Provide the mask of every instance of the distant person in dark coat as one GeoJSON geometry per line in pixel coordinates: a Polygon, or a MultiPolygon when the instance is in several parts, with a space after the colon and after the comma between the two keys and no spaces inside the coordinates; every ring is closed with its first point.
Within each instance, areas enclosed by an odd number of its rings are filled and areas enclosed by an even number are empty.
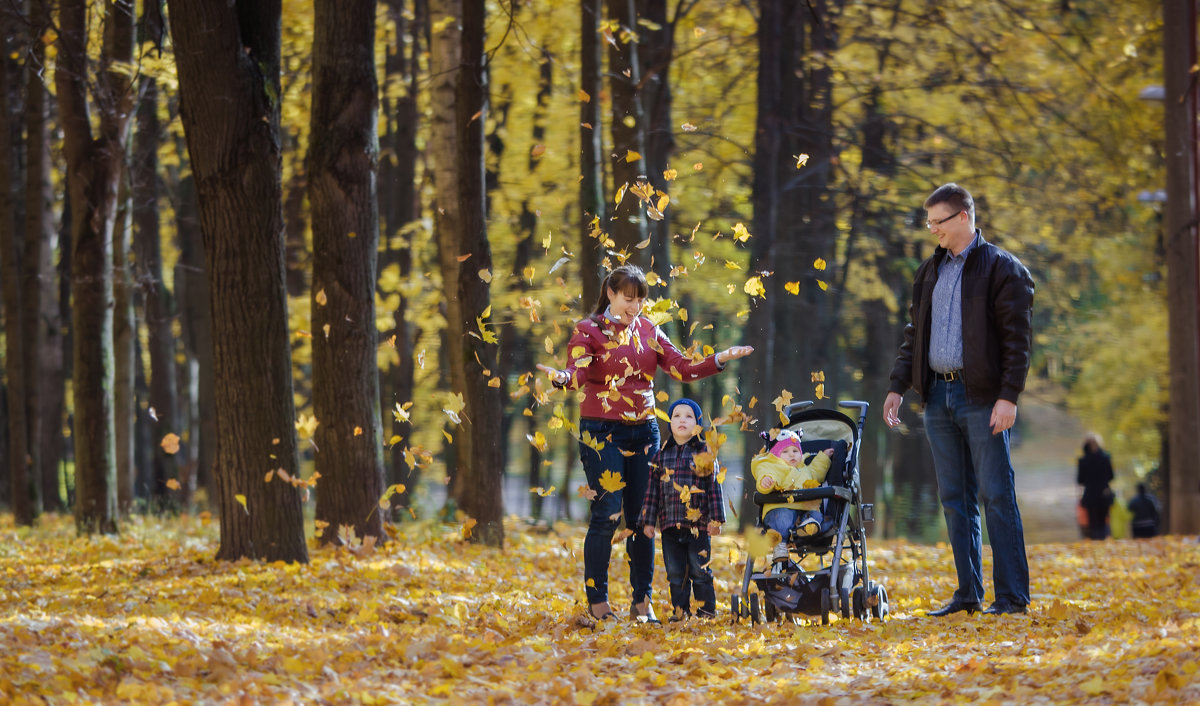
{"type": "Polygon", "coordinates": [[[1080,502],[1087,513],[1088,521],[1086,536],[1094,540],[1103,540],[1108,534],[1107,526],[1109,510],[1113,500],[1113,494],[1109,486],[1114,477],[1110,456],[1102,449],[1100,436],[1090,432],[1085,439],[1083,447],[1083,455],[1078,461],[1077,484],[1084,488],[1080,502]]]}
{"type": "Polygon", "coordinates": [[[1131,522],[1131,533],[1134,538],[1148,538],[1157,536],[1159,529],[1160,514],[1158,504],[1154,496],[1148,493],[1145,483],[1138,483],[1137,488],[1137,494],[1128,504],[1128,509],[1132,515],[1131,522]]]}

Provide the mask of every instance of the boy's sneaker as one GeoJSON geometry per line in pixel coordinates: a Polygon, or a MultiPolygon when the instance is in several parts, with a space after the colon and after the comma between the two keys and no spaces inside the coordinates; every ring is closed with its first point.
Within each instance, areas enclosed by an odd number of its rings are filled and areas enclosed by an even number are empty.
{"type": "Polygon", "coordinates": [[[789,554],[788,547],[786,542],[779,542],[774,548],[772,556],[772,561],[774,562],[789,559],[789,554]]]}
{"type": "Polygon", "coordinates": [[[806,518],[801,524],[797,531],[800,535],[811,536],[817,533],[820,528],[820,523],[812,518],[806,518]]]}

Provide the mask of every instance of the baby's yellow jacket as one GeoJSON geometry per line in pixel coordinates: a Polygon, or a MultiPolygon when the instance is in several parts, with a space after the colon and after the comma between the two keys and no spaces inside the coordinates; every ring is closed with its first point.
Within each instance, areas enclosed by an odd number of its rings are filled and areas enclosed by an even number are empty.
{"type": "MultiPolygon", "coordinates": [[[[770,453],[761,453],[752,459],[752,470],[758,492],[773,492],[818,487],[823,483],[831,464],[831,458],[825,453],[810,454],[805,459],[807,464],[794,468],[788,465],[783,459],[770,453]],[[773,486],[769,488],[764,487],[763,482],[767,478],[772,478],[773,486]]],[[[763,507],[764,514],[774,509],[783,508],[806,510],[815,510],[820,508],[820,500],[812,500],[794,503],[770,504],[763,507]]]]}

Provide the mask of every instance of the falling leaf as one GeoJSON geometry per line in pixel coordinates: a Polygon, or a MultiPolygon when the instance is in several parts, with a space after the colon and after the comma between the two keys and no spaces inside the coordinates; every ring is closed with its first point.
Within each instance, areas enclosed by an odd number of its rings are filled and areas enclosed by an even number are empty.
{"type": "Polygon", "coordinates": [[[743,287],[744,292],[752,297],[765,298],[765,290],[760,277],[754,276],[747,280],[743,287]]]}
{"type": "Polygon", "coordinates": [[[171,478],[165,482],[166,487],[171,490],[180,490],[182,486],[177,479],[171,478]]]}
{"type": "Polygon", "coordinates": [[[628,163],[636,162],[642,158],[641,154],[630,149],[625,156],[625,161],[628,163]]]}
{"type": "Polygon", "coordinates": [[[547,489],[545,489],[540,486],[530,489],[530,492],[535,493],[542,497],[546,497],[551,495],[555,492],[555,487],[551,486],[547,489]]]}
{"type": "Polygon", "coordinates": [[[800,283],[797,281],[793,282],[789,282],[785,283],[784,287],[786,291],[794,295],[798,295],[800,283]]]}
{"type": "Polygon", "coordinates": [[[491,283],[492,279],[492,273],[487,269],[480,269],[478,272],[479,279],[486,283],[491,283]]]}
{"type": "Polygon", "coordinates": [[[682,132],[695,132],[698,128],[694,125],[688,122],[686,122],[680,125],[682,132]]]}
{"type": "Polygon", "coordinates": [[[462,540],[467,540],[471,538],[474,528],[477,524],[477,520],[473,518],[466,518],[461,527],[462,540]]]}
{"type": "Polygon", "coordinates": [[[813,264],[814,269],[819,271],[823,271],[826,269],[827,265],[826,261],[821,258],[817,258],[813,264]]]}
{"type": "Polygon", "coordinates": [[[597,491],[586,484],[581,484],[577,489],[577,494],[582,498],[588,501],[594,501],[598,495],[597,491]]]}
{"type": "Polygon", "coordinates": [[[539,431],[531,435],[526,435],[527,440],[539,451],[544,453],[547,449],[547,440],[543,434],[539,431]]]}
{"type": "Polygon", "coordinates": [[[703,164],[699,162],[692,164],[692,166],[693,170],[698,172],[699,171],[703,170],[703,164]]]}
{"type": "Polygon", "coordinates": [[[355,426],[353,433],[353,436],[357,437],[362,435],[363,433],[363,429],[359,426],[355,426]]]}
{"type": "Polygon", "coordinates": [[[247,500],[245,495],[241,494],[235,494],[235,500],[242,506],[245,511],[247,515],[249,514],[247,504],[247,500]]]}
{"type": "Polygon", "coordinates": [[[461,255],[457,256],[457,262],[461,263],[472,257],[471,253],[461,255]]]}
{"type": "Polygon", "coordinates": [[[315,294],[314,298],[316,302],[319,306],[325,306],[327,303],[327,296],[324,289],[322,288],[315,294]]]}
{"type": "Polygon", "coordinates": [[[796,168],[799,169],[806,165],[809,159],[809,155],[804,153],[797,155],[792,155],[796,161],[796,168]]]}
{"type": "Polygon", "coordinates": [[[735,223],[733,237],[735,241],[745,243],[752,237],[748,230],[743,223],[740,222],[736,224],[735,223]]]}
{"type": "Polygon", "coordinates": [[[546,146],[543,144],[535,144],[531,150],[530,154],[531,158],[535,159],[540,158],[544,154],[546,150],[546,146]]]}
{"type": "Polygon", "coordinates": [[[315,433],[316,428],[319,426],[319,422],[314,416],[301,413],[295,423],[295,427],[297,431],[299,438],[303,440],[311,439],[315,433]]]}
{"type": "Polygon", "coordinates": [[[785,389],[783,389],[778,397],[772,402],[776,410],[782,412],[791,402],[793,398],[792,393],[785,389]]]}
{"type": "Polygon", "coordinates": [[[610,470],[606,470],[601,475],[599,479],[599,483],[603,489],[609,492],[615,492],[624,488],[626,484],[623,480],[620,475],[610,470]]]}
{"type": "Polygon", "coordinates": [[[180,437],[173,433],[167,433],[162,439],[160,443],[161,448],[168,454],[174,454],[178,452],[180,448],[180,437]]]}
{"type": "Polygon", "coordinates": [[[663,171],[663,179],[668,182],[673,181],[677,178],[678,174],[677,170],[673,169],[668,169],[663,171]]]}
{"type": "Polygon", "coordinates": [[[827,291],[828,289],[828,284],[825,282],[821,280],[817,280],[817,284],[819,288],[823,291],[827,291]]]}

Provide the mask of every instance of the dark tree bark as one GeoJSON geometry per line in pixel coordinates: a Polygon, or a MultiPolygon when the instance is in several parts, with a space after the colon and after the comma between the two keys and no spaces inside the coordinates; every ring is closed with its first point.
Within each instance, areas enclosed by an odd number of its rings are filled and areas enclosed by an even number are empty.
{"type": "Polygon", "coordinates": [[[137,422],[135,353],[137,326],[134,313],[135,294],[131,258],[132,236],[132,192],[126,163],[122,161],[118,201],[118,211],[113,230],[113,342],[114,374],[113,405],[118,510],[124,514],[131,509],[140,484],[143,498],[150,496],[149,477],[136,462],[136,426],[137,422]]]}
{"type": "MultiPolygon", "coordinates": [[[[206,490],[208,499],[215,497],[211,471],[216,455],[217,428],[214,383],[213,325],[207,272],[194,179],[190,174],[174,181],[176,225],[180,254],[175,271],[176,299],[178,303],[185,360],[178,373],[180,426],[189,430],[189,443],[186,447],[187,457],[180,469],[183,486],[206,490]]],[[[181,151],[187,151],[181,143],[181,151]]]]}
{"type": "Polygon", "coordinates": [[[180,82],[181,114],[198,195],[212,306],[217,446],[214,476],[222,532],[218,559],[252,558],[307,562],[300,491],[286,482],[264,482],[264,469],[283,469],[291,479],[299,476],[285,287],[280,148],[280,2],[231,5],[200,0],[170,0],[169,5],[180,82]]]}
{"type": "Polygon", "coordinates": [[[1200,117],[1200,102],[1194,70],[1197,60],[1197,4],[1195,0],[1164,0],[1164,128],[1168,146],[1166,197],[1164,220],[1167,273],[1170,387],[1167,528],[1173,534],[1195,534],[1200,531],[1200,463],[1200,223],[1200,137],[1197,122],[1200,117]]]}
{"type": "Polygon", "coordinates": [[[602,276],[600,263],[604,247],[604,233],[609,227],[604,190],[604,162],[602,150],[602,118],[601,93],[603,89],[601,44],[598,30],[603,8],[603,0],[581,0],[580,52],[581,56],[580,85],[587,97],[580,102],[580,207],[581,211],[579,263],[583,297],[580,307],[581,311],[587,311],[598,298],[602,276]]]}
{"type": "Polygon", "coordinates": [[[448,315],[447,341],[453,393],[463,399],[458,432],[455,436],[459,469],[452,492],[462,510],[476,522],[471,539],[493,546],[504,546],[501,458],[498,438],[502,408],[498,385],[488,384],[496,373],[496,346],[482,339],[476,322],[491,310],[489,286],[477,273],[494,270],[485,222],[484,191],[483,128],[487,119],[484,31],[485,8],[482,0],[445,0],[429,4],[431,16],[463,17],[459,32],[450,27],[435,37],[433,75],[446,70],[452,85],[435,86],[435,115],[450,104],[453,109],[432,124],[431,148],[435,164],[438,215],[435,222],[448,315]]]}
{"type": "Polygon", "coordinates": [[[318,422],[316,468],[321,475],[317,495],[316,518],[328,524],[320,536],[321,543],[341,543],[338,531],[342,525],[354,526],[357,536],[383,539],[381,515],[378,505],[384,486],[374,298],[378,242],[376,175],[378,164],[377,120],[378,94],[374,58],[376,0],[316,0],[313,48],[314,89],[307,171],[313,230],[313,405],[318,422]]]}
{"type": "MultiPolygon", "coordinates": [[[[403,284],[412,277],[411,227],[419,213],[416,185],[417,147],[419,76],[418,60],[426,14],[423,1],[412,2],[411,19],[402,0],[387,0],[388,14],[396,29],[396,41],[390,48],[385,60],[386,83],[395,82],[405,87],[405,91],[395,98],[383,97],[385,122],[382,150],[385,156],[380,165],[380,215],[384,242],[379,271],[394,265],[403,284]]],[[[409,304],[404,292],[380,291],[384,300],[396,293],[398,306],[392,311],[395,326],[387,336],[399,359],[385,369],[386,384],[381,385],[381,405],[384,427],[393,431],[382,435],[388,440],[387,464],[389,485],[402,484],[406,489],[392,497],[393,519],[399,519],[403,511],[411,506],[412,488],[419,480],[419,468],[410,469],[403,454],[413,430],[411,423],[394,416],[395,405],[412,403],[415,389],[415,355],[420,331],[409,319],[409,304]],[[389,441],[395,436],[401,437],[395,444],[389,441]]]]}
{"type": "Polygon", "coordinates": [[[608,0],[608,12],[611,19],[619,23],[619,33],[608,47],[608,74],[611,99],[612,178],[614,195],[625,188],[624,196],[614,209],[608,227],[617,252],[629,253],[629,261],[635,264],[648,265],[638,246],[649,236],[644,204],[630,189],[644,189],[648,187],[646,172],[644,111],[638,91],[641,75],[638,47],[632,37],[642,30],[637,23],[634,0],[608,0]]]}
{"type": "MultiPolygon", "coordinates": [[[[22,267],[14,196],[14,159],[19,141],[19,130],[14,137],[15,124],[7,105],[16,92],[15,79],[18,68],[12,58],[11,42],[8,31],[0,33],[0,48],[3,52],[0,69],[0,96],[6,101],[6,108],[0,112],[0,140],[4,140],[0,156],[0,280],[3,286],[5,337],[5,369],[8,386],[6,394],[8,442],[7,466],[10,498],[15,522],[19,525],[33,525],[35,513],[28,488],[30,475],[28,433],[26,360],[23,347],[22,267]]],[[[5,8],[0,14],[6,26],[13,26],[21,20],[5,8]]]]}
{"type": "MultiPolygon", "coordinates": [[[[61,379],[46,375],[45,356],[47,341],[47,327],[43,320],[44,299],[53,276],[50,253],[56,238],[54,218],[48,119],[48,93],[45,83],[45,45],[42,35],[52,27],[46,3],[42,0],[31,0],[30,5],[30,37],[25,86],[25,212],[22,295],[23,319],[22,345],[25,358],[27,435],[30,458],[30,483],[34,515],[40,514],[44,506],[43,495],[47,489],[42,477],[50,472],[42,458],[42,440],[47,431],[58,432],[58,426],[44,417],[43,392],[55,384],[61,384],[61,379]]],[[[56,508],[62,505],[51,501],[56,508]]]]}
{"type": "MultiPolygon", "coordinates": [[[[187,455],[186,445],[195,437],[185,434],[181,424],[176,389],[176,337],[171,331],[175,317],[173,297],[163,278],[159,208],[160,197],[157,152],[164,138],[159,117],[159,92],[157,82],[153,77],[143,76],[141,80],[141,96],[136,115],[136,128],[132,169],[134,238],[137,264],[137,281],[143,305],[143,318],[146,326],[150,367],[149,384],[149,407],[153,412],[151,419],[153,441],[149,493],[157,506],[189,508],[194,490],[194,476],[182,477],[178,459],[187,455]],[[184,451],[169,452],[160,441],[169,434],[183,438],[184,451]],[[181,484],[177,495],[169,490],[167,483],[173,479],[181,484]]],[[[144,30],[153,35],[157,30],[144,21],[144,30]]]]}
{"type": "Polygon", "coordinates": [[[87,3],[83,0],[62,0],[59,15],[59,48],[56,81],[66,159],[72,235],[73,397],[75,405],[76,523],[80,533],[118,532],[114,430],[113,289],[113,231],[119,211],[119,194],[133,94],[128,75],[113,65],[132,62],[134,19],[129,5],[105,4],[104,36],[99,79],[94,83],[99,114],[99,135],[93,136],[88,112],[87,3]]]}

